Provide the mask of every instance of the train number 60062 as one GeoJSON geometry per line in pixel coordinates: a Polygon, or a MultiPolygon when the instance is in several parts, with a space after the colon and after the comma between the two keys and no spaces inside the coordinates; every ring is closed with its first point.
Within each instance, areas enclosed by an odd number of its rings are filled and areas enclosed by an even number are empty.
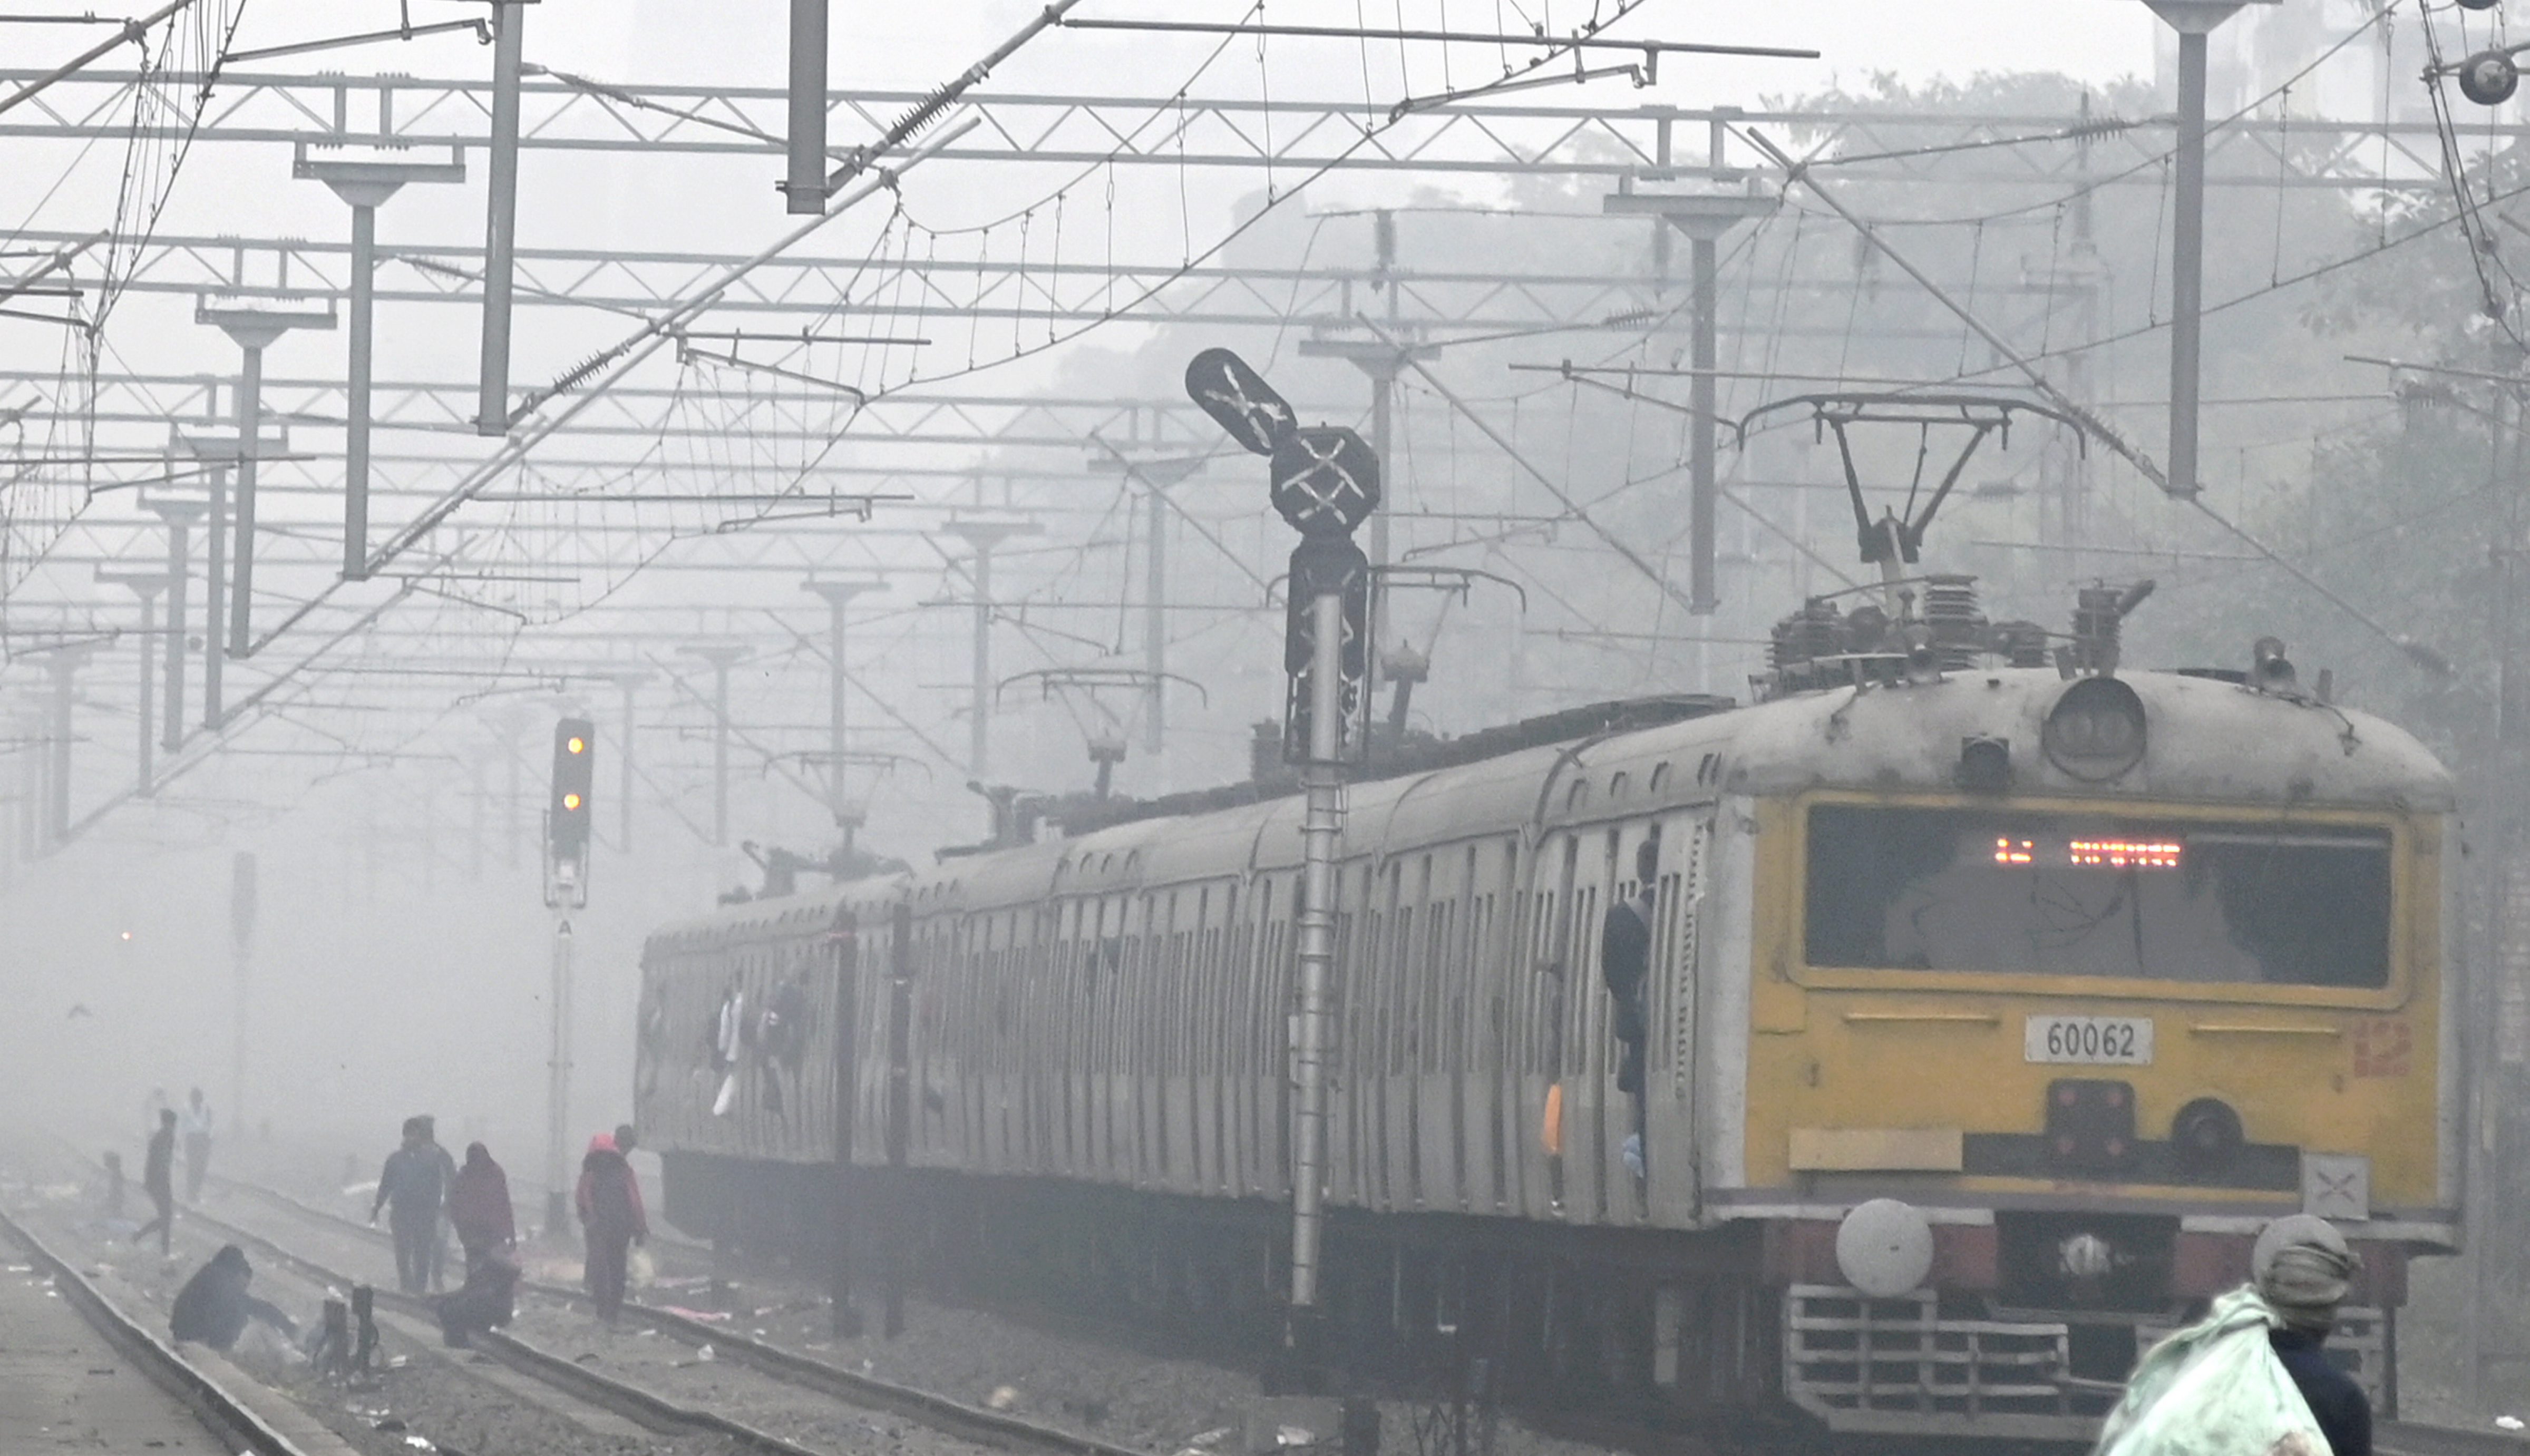
{"type": "Polygon", "coordinates": [[[2025,1026],[2024,1060],[2034,1063],[2147,1065],[2153,1061],[2153,1021],[2149,1018],[2052,1016],[2029,1016],[2025,1026]]]}

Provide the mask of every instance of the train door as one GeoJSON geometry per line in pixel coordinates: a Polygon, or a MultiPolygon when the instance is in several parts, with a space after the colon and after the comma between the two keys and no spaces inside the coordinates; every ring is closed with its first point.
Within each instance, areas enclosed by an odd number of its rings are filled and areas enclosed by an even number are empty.
{"type": "Polygon", "coordinates": [[[1411,932],[1413,913],[1404,879],[1405,862],[1391,858],[1374,880],[1381,923],[1371,932],[1363,969],[1369,1025],[1366,1075],[1372,1182],[1368,1195],[1378,1209],[1396,1210],[1407,1181],[1402,1163],[1408,1146],[1397,1114],[1404,1096],[1398,1049],[1403,1037],[1399,988],[1404,978],[1405,943],[1411,932]]]}
{"type": "Polygon", "coordinates": [[[1231,1192],[1229,1091],[1236,998],[1234,995],[1237,894],[1234,883],[1226,883],[1209,892],[1198,955],[1204,970],[1203,1009],[1195,1024],[1202,1052],[1195,1070],[1202,1103],[1197,1128],[1205,1146],[1204,1188],[1216,1194],[1231,1192]]]}
{"type": "Polygon", "coordinates": [[[1164,952],[1155,1035],[1163,1072],[1159,1134],[1161,1172],[1164,1185],[1177,1192],[1193,1192],[1198,1156],[1194,1143],[1194,1077],[1188,1061],[1192,1009],[1199,987],[1199,970],[1193,950],[1200,890],[1173,890],[1166,896],[1160,944],[1164,952]]]}
{"type": "Polygon", "coordinates": [[[1625,1176],[1615,1156],[1630,1118],[1613,1088],[1618,1059],[1612,1052],[1610,1004],[1601,983],[1599,948],[1605,917],[1621,885],[1620,830],[1596,827],[1579,835],[1573,916],[1566,952],[1570,972],[1568,1006],[1568,1111],[1576,1115],[1567,1129],[1568,1207],[1582,1220],[1604,1221],[1611,1208],[1612,1179],[1625,1176]]]}
{"type": "Polygon", "coordinates": [[[1093,1117],[1098,1163],[1105,1177],[1117,1181],[1129,1181],[1128,1137],[1125,1129],[1123,1085],[1125,1069],[1121,1022],[1127,953],[1125,933],[1126,903],[1122,895],[1102,895],[1097,902],[1099,944],[1093,1016],[1093,1117]]]}
{"type": "Polygon", "coordinates": [[[1470,926],[1471,1069],[1461,1080],[1462,1098],[1468,1104],[1470,1163],[1467,1175],[1471,1199],[1486,1201],[1499,1213],[1512,1208],[1513,1175],[1518,1153],[1512,1112],[1516,1100],[1512,1035],[1512,967],[1519,959],[1520,900],[1516,839],[1507,837],[1474,847],[1475,919],[1470,926]]]}
{"type": "MultiPolygon", "coordinates": [[[[1337,1201],[1366,1206],[1372,1197],[1368,1163],[1372,1141],[1362,1124],[1362,1113],[1371,1102],[1366,1083],[1374,1067],[1366,1059],[1370,1039],[1364,1024],[1370,999],[1366,967],[1371,958],[1360,941],[1375,935],[1379,919],[1373,908],[1371,867],[1366,859],[1336,865],[1338,917],[1327,1022],[1335,1044],[1326,1049],[1327,1109],[1331,1197],[1337,1201]]],[[[1294,919],[1292,958],[1292,1005],[1298,1001],[1297,924],[1294,919]]],[[[1291,1075],[1295,1087],[1297,1077],[1295,1021],[1291,1075]]]]}
{"type": "Polygon", "coordinates": [[[1292,941],[1297,897],[1296,879],[1265,883],[1259,924],[1263,991],[1259,999],[1265,1025],[1257,1063],[1259,1172],[1262,1190],[1270,1197],[1291,1196],[1290,1150],[1291,1108],[1294,1083],[1292,1052],[1296,1044],[1296,1004],[1293,993],[1292,941]]]}
{"type": "MultiPolygon", "coordinates": [[[[1595,1080],[1600,1105],[1597,1145],[1601,1216],[1609,1221],[1634,1223],[1650,1216],[1654,1185],[1668,1175],[1655,1139],[1678,1121],[1668,1088],[1654,1085],[1653,1064],[1662,1059],[1668,983],[1672,969],[1666,958],[1675,938],[1664,939],[1678,889],[1672,878],[1672,857],[1687,850],[1672,842],[1661,820],[1630,821],[1605,831],[1610,870],[1606,916],[1649,893],[1649,936],[1643,991],[1645,1057],[1641,1097],[1621,1085],[1625,1047],[1616,1037],[1617,1008],[1606,992],[1598,958],[1604,936],[1599,924],[1592,927],[1593,999],[1599,1011],[1593,1033],[1601,1068],[1595,1080]],[[1640,846],[1654,835],[1660,836],[1661,854],[1652,885],[1638,880],[1640,846]],[[1629,1159],[1626,1144],[1639,1135],[1645,1139],[1629,1159]]],[[[1679,837],[1688,837],[1681,823],[1679,837]]]]}
{"type": "Polygon", "coordinates": [[[1075,895],[1060,902],[1057,911],[1057,957],[1052,985],[1054,1005],[1050,1021],[1060,1039],[1051,1071],[1059,1129],[1059,1169],[1069,1176],[1079,1177],[1087,1174],[1083,1076],[1088,995],[1087,954],[1093,940],[1083,922],[1082,901],[1075,895]]]}
{"type": "Polygon", "coordinates": [[[1477,844],[1450,847],[1441,853],[1448,875],[1442,942],[1433,960],[1431,1000],[1440,1032],[1431,1051],[1426,1105],[1431,1109],[1424,1143],[1435,1162],[1435,1175],[1427,1184],[1427,1197],[1438,1206],[1462,1211],[1472,1208],[1474,1168],[1470,1143],[1472,1080],[1467,1076],[1480,986],[1477,964],[1481,953],[1476,927],[1480,902],[1477,844]]]}
{"type": "Polygon", "coordinates": [[[1578,840],[1570,831],[1547,835],[1530,861],[1529,926],[1514,1002],[1521,1013],[1517,1030],[1523,1068],[1514,1136],[1520,1147],[1535,1149],[1535,1157],[1522,1159],[1524,1212],[1536,1216],[1562,1213],[1565,1197],[1564,1144],[1571,1113],[1564,1096],[1567,1002],[1573,998],[1568,954],[1572,917],[1571,903],[1578,867],[1578,840]]]}
{"type": "Polygon", "coordinates": [[[1700,1148],[1697,1134],[1702,932],[1715,810],[1704,804],[1668,817],[1662,825],[1658,893],[1647,996],[1649,1015],[1646,1078],[1646,1142],[1649,1158],[1648,1206],[1653,1218],[1672,1227],[1689,1223],[1700,1213],[1700,1148]]]}
{"type": "Polygon", "coordinates": [[[1414,913],[1414,939],[1397,998],[1404,1014],[1403,1078],[1406,1095],[1406,1194],[1419,1210],[1445,1195],[1456,1174],[1450,1159],[1450,1092],[1439,1077],[1451,1043],[1443,991],[1450,954],[1450,922],[1453,918],[1453,877],[1450,873],[1450,848],[1418,854],[1414,875],[1419,905],[1414,913]]]}

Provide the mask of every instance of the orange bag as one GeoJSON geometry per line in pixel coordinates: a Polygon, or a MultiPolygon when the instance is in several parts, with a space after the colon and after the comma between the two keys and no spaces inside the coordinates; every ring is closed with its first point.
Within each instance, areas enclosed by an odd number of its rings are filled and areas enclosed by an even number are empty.
{"type": "Polygon", "coordinates": [[[1563,1097],[1561,1083],[1551,1084],[1546,1097],[1540,1132],[1542,1149],[1549,1158],[1560,1158],[1562,1153],[1563,1097]]]}

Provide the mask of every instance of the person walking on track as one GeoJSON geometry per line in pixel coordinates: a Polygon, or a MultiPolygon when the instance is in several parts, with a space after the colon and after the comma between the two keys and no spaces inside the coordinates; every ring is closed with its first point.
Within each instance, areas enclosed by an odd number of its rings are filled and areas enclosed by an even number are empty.
{"type": "Polygon", "coordinates": [[[373,1224],[381,1208],[387,1209],[394,1239],[400,1286],[408,1294],[424,1293],[429,1278],[432,1247],[437,1239],[445,1186],[442,1169],[444,1152],[428,1139],[421,1117],[405,1120],[402,1145],[386,1159],[369,1217],[373,1224]]]}
{"type": "Polygon", "coordinates": [[[162,1257],[171,1256],[172,1226],[175,1199],[172,1180],[178,1118],[173,1108],[162,1108],[159,1113],[159,1125],[147,1144],[142,1186],[156,1209],[156,1216],[134,1234],[134,1243],[142,1242],[153,1230],[159,1235],[162,1257]]]}
{"type": "Polygon", "coordinates": [[[584,1229],[586,1281],[602,1321],[611,1325],[616,1321],[626,1293],[630,1246],[647,1240],[646,1220],[632,1170],[610,1134],[600,1133],[591,1138],[577,1192],[577,1208],[584,1229]]]}
{"type": "Polygon", "coordinates": [[[181,1115],[188,1180],[186,1200],[189,1204],[198,1204],[207,1171],[212,1140],[213,1116],[200,1088],[192,1088],[187,1105],[181,1115]]]}

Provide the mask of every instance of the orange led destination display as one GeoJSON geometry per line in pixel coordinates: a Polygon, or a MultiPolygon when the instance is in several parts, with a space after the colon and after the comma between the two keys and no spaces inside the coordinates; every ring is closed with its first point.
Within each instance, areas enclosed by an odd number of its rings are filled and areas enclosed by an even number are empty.
{"type": "Polygon", "coordinates": [[[2045,864],[2086,868],[2136,869],[2177,869],[2180,865],[2184,847],[2177,841],[2102,838],[2067,839],[2043,851],[2035,839],[1999,837],[1995,840],[1994,863],[2015,867],[2045,864]]]}

